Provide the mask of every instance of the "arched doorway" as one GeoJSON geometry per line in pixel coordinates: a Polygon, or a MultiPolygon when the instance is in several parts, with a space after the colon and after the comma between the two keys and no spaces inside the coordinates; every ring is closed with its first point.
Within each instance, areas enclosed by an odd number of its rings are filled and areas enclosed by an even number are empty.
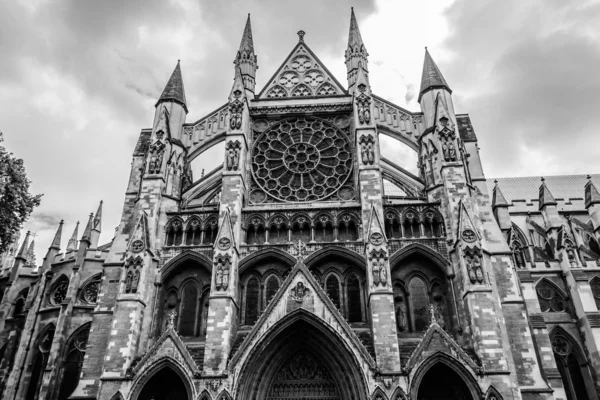
{"type": "Polygon", "coordinates": [[[443,363],[437,363],[428,370],[422,378],[419,384],[417,394],[417,400],[475,400],[468,386],[462,378],[451,368],[443,363]]]}
{"type": "Polygon", "coordinates": [[[150,378],[145,384],[136,400],[191,400],[189,397],[187,388],[179,375],[174,370],[169,367],[164,367],[150,378]]]}
{"type": "Polygon", "coordinates": [[[278,325],[256,347],[255,351],[244,364],[240,374],[237,399],[249,400],[302,399],[356,400],[365,398],[367,391],[362,372],[351,350],[340,340],[319,320],[313,315],[304,310],[297,310],[278,325]]]}

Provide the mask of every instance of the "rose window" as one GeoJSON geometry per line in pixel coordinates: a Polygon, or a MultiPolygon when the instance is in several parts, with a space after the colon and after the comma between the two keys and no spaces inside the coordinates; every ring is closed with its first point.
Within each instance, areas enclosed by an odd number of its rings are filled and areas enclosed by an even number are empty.
{"type": "Polygon", "coordinates": [[[277,199],[285,201],[311,201],[323,199],[335,193],[350,177],[353,164],[351,142],[344,132],[329,122],[317,118],[308,117],[287,119],[275,124],[258,138],[253,148],[252,171],[256,182],[266,192],[277,199]]]}
{"type": "Polygon", "coordinates": [[[68,281],[63,281],[56,285],[55,287],[52,294],[52,299],[54,304],[57,305],[61,304],[64,299],[66,298],[68,287],[68,281]]]}

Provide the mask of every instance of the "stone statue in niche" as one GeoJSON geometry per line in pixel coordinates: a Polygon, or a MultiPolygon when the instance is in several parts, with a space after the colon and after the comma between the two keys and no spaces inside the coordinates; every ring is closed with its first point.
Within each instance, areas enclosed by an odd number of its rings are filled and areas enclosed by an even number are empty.
{"type": "Polygon", "coordinates": [[[382,258],[380,261],[380,267],[379,271],[380,279],[379,279],[381,284],[384,286],[386,286],[387,282],[387,271],[384,260],[382,258]]]}
{"type": "Polygon", "coordinates": [[[361,137],[359,142],[361,147],[361,155],[362,161],[364,165],[373,165],[375,160],[374,145],[375,141],[371,135],[367,135],[361,137]]]}
{"type": "Polygon", "coordinates": [[[467,255],[465,260],[466,262],[469,279],[473,285],[476,283],[482,284],[484,280],[482,266],[480,257],[476,254],[472,255],[467,255]]]}
{"type": "Polygon", "coordinates": [[[234,142],[228,142],[226,149],[226,162],[227,170],[232,171],[238,170],[239,166],[240,150],[241,146],[239,140],[234,142]]]}
{"type": "Polygon", "coordinates": [[[148,166],[148,174],[160,174],[163,162],[165,146],[162,142],[158,141],[151,146],[150,155],[150,160],[148,166]]]}
{"type": "Polygon", "coordinates": [[[230,260],[229,257],[221,257],[221,256],[217,258],[217,262],[215,276],[215,286],[217,290],[227,290],[229,283],[230,260]]]}
{"type": "Polygon", "coordinates": [[[126,276],[125,283],[125,293],[130,293],[131,291],[133,276],[133,275],[132,271],[128,271],[126,276]]]}
{"type": "MultiPolygon", "coordinates": [[[[370,109],[371,98],[365,94],[365,93],[361,93],[356,100],[357,104],[357,110],[359,122],[361,124],[369,124],[371,120],[370,109]]],[[[360,92],[364,92],[366,89],[365,85],[361,84],[358,88],[360,92]]]]}
{"type": "Polygon", "coordinates": [[[140,277],[140,272],[141,271],[137,270],[133,273],[133,279],[131,285],[131,291],[132,293],[136,293],[138,288],[140,277]]]}
{"type": "Polygon", "coordinates": [[[444,156],[445,161],[456,161],[456,150],[453,139],[450,137],[444,137],[446,138],[442,138],[442,148],[444,156]]]}
{"type": "Polygon", "coordinates": [[[577,262],[576,261],[576,255],[573,246],[569,241],[566,245],[566,251],[570,265],[572,266],[576,266],[577,262]]]}
{"type": "Polygon", "coordinates": [[[373,259],[372,264],[373,282],[375,286],[378,286],[380,283],[380,266],[377,259],[375,259],[377,258],[373,259]]]}
{"type": "Polygon", "coordinates": [[[240,101],[236,99],[233,103],[231,103],[229,107],[230,111],[230,130],[237,130],[241,129],[242,123],[242,117],[243,105],[240,101]]]}
{"type": "Polygon", "coordinates": [[[376,250],[371,253],[371,259],[372,267],[371,267],[373,279],[373,285],[377,286],[381,285],[386,287],[388,278],[387,274],[386,261],[385,263],[386,256],[385,252],[376,250]]]}
{"type": "Polygon", "coordinates": [[[301,302],[304,298],[310,294],[310,289],[306,288],[303,282],[299,281],[290,291],[290,296],[295,300],[299,302],[301,302]]]}
{"type": "Polygon", "coordinates": [[[397,328],[399,331],[403,331],[407,330],[406,306],[404,300],[401,296],[400,299],[401,300],[397,300],[399,304],[398,305],[396,309],[396,316],[397,328]]]}

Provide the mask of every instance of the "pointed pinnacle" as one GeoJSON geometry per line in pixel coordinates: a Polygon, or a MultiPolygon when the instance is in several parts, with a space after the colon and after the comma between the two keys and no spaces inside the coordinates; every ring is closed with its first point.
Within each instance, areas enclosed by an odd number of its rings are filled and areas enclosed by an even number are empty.
{"type": "Polygon", "coordinates": [[[493,190],[492,207],[493,208],[504,206],[505,207],[509,205],[506,199],[501,190],[497,180],[495,180],[495,185],[493,190]]]}
{"type": "Polygon", "coordinates": [[[67,251],[73,251],[77,249],[78,237],[78,233],[79,221],[77,221],[76,226],[74,230],[71,238],[68,242],[67,247],[67,251]]]}
{"type": "Polygon", "coordinates": [[[93,221],[93,230],[95,230],[99,232],[101,232],[101,228],[102,210],[103,202],[101,199],[97,212],[93,221]]]}
{"type": "Polygon", "coordinates": [[[28,266],[29,265],[34,266],[36,262],[35,253],[35,239],[33,239],[30,244],[28,249],[26,257],[28,266]]]}
{"type": "Polygon", "coordinates": [[[250,51],[254,51],[251,24],[250,15],[249,13],[247,19],[246,23],[240,44],[239,51],[238,49],[238,54],[242,52],[244,50],[250,51]]]}
{"type": "Polygon", "coordinates": [[[453,93],[443,76],[439,69],[433,60],[426,47],[425,50],[425,56],[424,60],[421,84],[420,90],[419,99],[426,90],[437,88],[444,88],[451,93],[453,93]]]}
{"type": "Polygon", "coordinates": [[[18,256],[23,257],[25,257],[28,249],[29,247],[29,239],[31,234],[30,231],[27,231],[25,238],[18,253],[18,256]]]}
{"type": "Polygon", "coordinates": [[[357,45],[359,49],[364,45],[360,32],[353,8],[352,6],[351,11],[351,18],[349,31],[348,42],[348,47],[354,49],[357,45]]]}
{"type": "Polygon", "coordinates": [[[156,105],[156,106],[163,101],[173,101],[178,103],[182,105],[186,112],[188,111],[185,93],[182,76],[180,64],[179,59],[178,62],[156,105]]]}
{"type": "Polygon", "coordinates": [[[60,250],[60,245],[62,234],[62,230],[64,222],[64,220],[61,220],[60,222],[52,243],[50,247],[50,249],[55,249],[60,250]]]}
{"type": "Polygon", "coordinates": [[[81,239],[82,241],[85,240],[89,242],[91,238],[91,232],[93,224],[94,214],[92,213],[90,213],[88,221],[81,239]]]}
{"type": "Polygon", "coordinates": [[[539,189],[539,209],[541,210],[543,207],[551,205],[556,205],[557,203],[555,199],[547,186],[545,182],[545,180],[542,176],[542,183],[539,189]]]}

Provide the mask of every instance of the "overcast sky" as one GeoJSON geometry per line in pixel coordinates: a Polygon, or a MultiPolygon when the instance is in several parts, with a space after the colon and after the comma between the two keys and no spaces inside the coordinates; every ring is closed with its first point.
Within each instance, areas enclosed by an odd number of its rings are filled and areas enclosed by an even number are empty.
{"type": "MultiPolygon", "coordinates": [[[[98,1],[0,0],[0,130],[4,132],[6,148],[25,160],[34,193],[44,193],[41,205],[24,228],[37,232],[38,263],[44,255],[59,221],[64,218],[63,248],[78,219],[84,226],[88,216],[104,199],[103,242],[109,241],[120,217],[133,148],[141,129],[150,127],[156,101],[179,58],[181,62],[189,110],[188,122],[198,119],[226,102],[233,80],[233,62],[247,15],[251,13],[255,49],[258,59],[257,88],[261,88],[297,42],[297,30],[307,31],[305,41],[340,81],[346,83],[343,54],[346,47],[351,5],[355,10],[369,55],[371,85],[376,94],[410,110],[418,111],[417,97],[424,51],[426,45],[452,89],[455,106],[458,113],[469,113],[479,140],[484,167],[487,177],[600,173],[600,147],[597,143],[600,102],[600,63],[600,1],[523,0],[418,0],[190,1],[139,0],[135,1],[98,1]]],[[[408,167],[414,167],[414,157],[406,156],[408,167]]],[[[218,160],[201,160],[210,165],[218,160]]]]}

